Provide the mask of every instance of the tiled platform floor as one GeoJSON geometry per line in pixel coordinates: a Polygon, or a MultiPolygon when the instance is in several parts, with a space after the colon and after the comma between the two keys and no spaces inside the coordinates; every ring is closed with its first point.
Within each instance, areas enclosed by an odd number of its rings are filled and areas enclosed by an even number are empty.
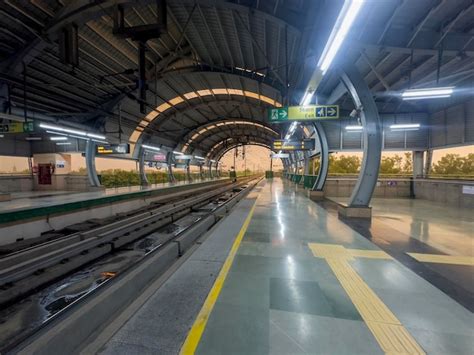
{"type": "Polygon", "coordinates": [[[209,318],[197,348],[198,354],[291,354],[308,353],[331,354],[382,354],[384,331],[371,331],[368,326],[381,321],[370,314],[377,305],[388,310],[385,317],[394,317],[399,323],[397,327],[407,332],[410,339],[406,348],[418,349],[430,354],[472,354],[474,343],[473,314],[425,280],[378,249],[375,245],[294,189],[294,185],[277,179],[264,186],[258,198],[255,212],[209,318]],[[309,247],[310,243],[336,245],[349,249],[373,250],[376,255],[383,253],[383,258],[357,257],[346,259],[338,254],[328,258],[316,257],[309,247]],[[347,283],[339,273],[350,268],[356,275],[354,290],[346,289],[347,283]],[[366,289],[364,297],[357,296],[357,287],[366,289]],[[360,302],[369,299],[367,309],[360,308],[360,302]],[[329,262],[343,265],[330,266],[329,262]]]}

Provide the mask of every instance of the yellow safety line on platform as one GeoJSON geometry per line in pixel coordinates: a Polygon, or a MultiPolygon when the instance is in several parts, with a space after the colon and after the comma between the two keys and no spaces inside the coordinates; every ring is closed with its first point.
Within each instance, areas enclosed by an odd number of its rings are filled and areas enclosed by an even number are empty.
{"type": "Polygon", "coordinates": [[[347,249],[340,245],[309,243],[308,245],[315,257],[324,258],[339,281],[382,349],[387,354],[424,354],[423,350],[391,311],[367,284],[363,280],[352,267],[349,262],[355,257],[369,257],[390,259],[390,256],[382,251],[370,250],[365,251],[359,250],[347,249]]]}
{"type": "Polygon", "coordinates": [[[243,225],[236,238],[219,274],[204,303],[179,353],[184,355],[193,354],[198,346],[200,340],[205,329],[207,322],[217,300],[221,291],[226,278],[234,260],[235,256],[248,227],[254,212],[256,205],[257,199],[256,199],[243,225]]]}
{"type": "Polygon", "coordinates": [[[435,263],[449,264],[456,265],[461,265],[474,266],[474,257],[468,256],[463,256],[441,255],[432,254],[410,253],[406,253],[418,261],[422,262],[435,263]]]}

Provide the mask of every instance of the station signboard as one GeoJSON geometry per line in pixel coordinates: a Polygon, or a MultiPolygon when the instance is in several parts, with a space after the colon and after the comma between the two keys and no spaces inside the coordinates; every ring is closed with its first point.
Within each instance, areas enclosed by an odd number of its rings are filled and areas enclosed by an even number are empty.
{"type": "Polygon", "coordinates": [[[271,156],[272,159],[280,159],[289,158],[289,154],[287,153],[273,153],[271,156]]]}
{"type": "Polygon", "coordinates": [[[193,159],[193,156],[191,155],[178,155],[174,158],[177,160],[189,160],[193,159]]]}
{"type": "Polygon", "coordinates": [[[34,132],[34,126],[33,122],[15,122],[11,123],[5,124],[0,124],[0,133],[29,133],[34,132]]]}
{"type": "Polygon", "coordinates": [[[290,121],[314,121],[332,119],[339,119],[339,105],[306,105],[304,106],[293,106],[269,109],[268,112],[268,119],[270,123],[282,123],[290,121]]]}
{"type": "Polygon", "coordinates": [[[100,144],[96,146],[96,152],[98,155],[119,154],[129,154],[130,152],[130,145],[128,144],[100,144]]]}
{"type": "Polygon", "coordinates": [[[164,162],[164,164],[167,160],[167,156],[166,153],[156,152],[146,151],[145,154],[145,161],[152,162],[164,162]]]}
{"type": "Polygon", "coordinates": [[[273,150],[289,151],[306,150],[314,150],[315,148],[315,143],[314,139],[304,139],[302,140],[292,140],[288,141],[284,140],[275,140],[273,143],[273,150]]]}

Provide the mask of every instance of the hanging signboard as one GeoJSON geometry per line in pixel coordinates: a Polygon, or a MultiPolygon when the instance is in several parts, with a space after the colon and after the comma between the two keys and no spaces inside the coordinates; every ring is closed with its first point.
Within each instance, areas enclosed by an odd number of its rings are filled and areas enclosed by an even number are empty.
{"type": "Polygon", "coordinates": [[[189,160],[193,159],[193,156],[191,155],[178,155],[174,158],[177,160],[189,160]]]}
{"type": "Polygon", "coordinates": [[[166,153],[147,151],[145,153],[145,161],[157,162],[161,162],[165,163],[167,161],[167,157],[166,153]]]}
{"type": "Polygon", "coordinates": [[[313,121],[331,119],[339,119],[339,105],[307,105],[305,106],[293,106],[270,109],[268,111],[268,118],[269,122],[274,123],[282,123],[290,121],[313,121]]]}
{"type": "Polygon", "coordinates": [[[0,124],[0,133],[29,133],[34,132],[34,126],[33,122],[15,122],[11,123],[5,124],[0,124]]]}
{"type": "Polygon", "coordinates": [[[314,150],[315,148],[315,143],[314,139],[305,139],[303,140],[297,140],[299,141],[293,140],[288,141],[284,140],[275,140],[273,143],[273,150],[291,151],[302,150],[314,150]]]}
{"type": "Polygon", "coordinates": [[[273,153],[271,156],[272,159],[280,159],[289,158],[289,154],[287,153],[273,153]]]}
{"type": "Polygon", "coordinates": [[[119,154],[129,154],[130,152],[130,145],[128,144],[100,144],[96,146],[96,152],[98,155],[119,154]]]}

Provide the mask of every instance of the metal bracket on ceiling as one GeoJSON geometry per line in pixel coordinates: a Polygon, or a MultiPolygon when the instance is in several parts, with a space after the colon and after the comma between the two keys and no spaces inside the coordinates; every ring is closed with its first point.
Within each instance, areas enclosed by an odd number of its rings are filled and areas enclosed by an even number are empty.
{"type": "Polygon", "coordinates": [[[113,34],[126,38],[128,38],[138,42],[139,77],[137,85],[139,92],[139,98],[140,112],[144,114],[146,111],[146,92],[148,88],[146,74],[146,42],[151,39],[160,37],[163,32],[166,32],[167,28],[167,0],[156,0],[157,10],[157,16],[155,24],[150,24],[134,26],[126,26],[126,21],[125,17],[126,13],[124,6],[120,4],[115,7],[114,15],[113,17],[114,21],[113,34]]]}

